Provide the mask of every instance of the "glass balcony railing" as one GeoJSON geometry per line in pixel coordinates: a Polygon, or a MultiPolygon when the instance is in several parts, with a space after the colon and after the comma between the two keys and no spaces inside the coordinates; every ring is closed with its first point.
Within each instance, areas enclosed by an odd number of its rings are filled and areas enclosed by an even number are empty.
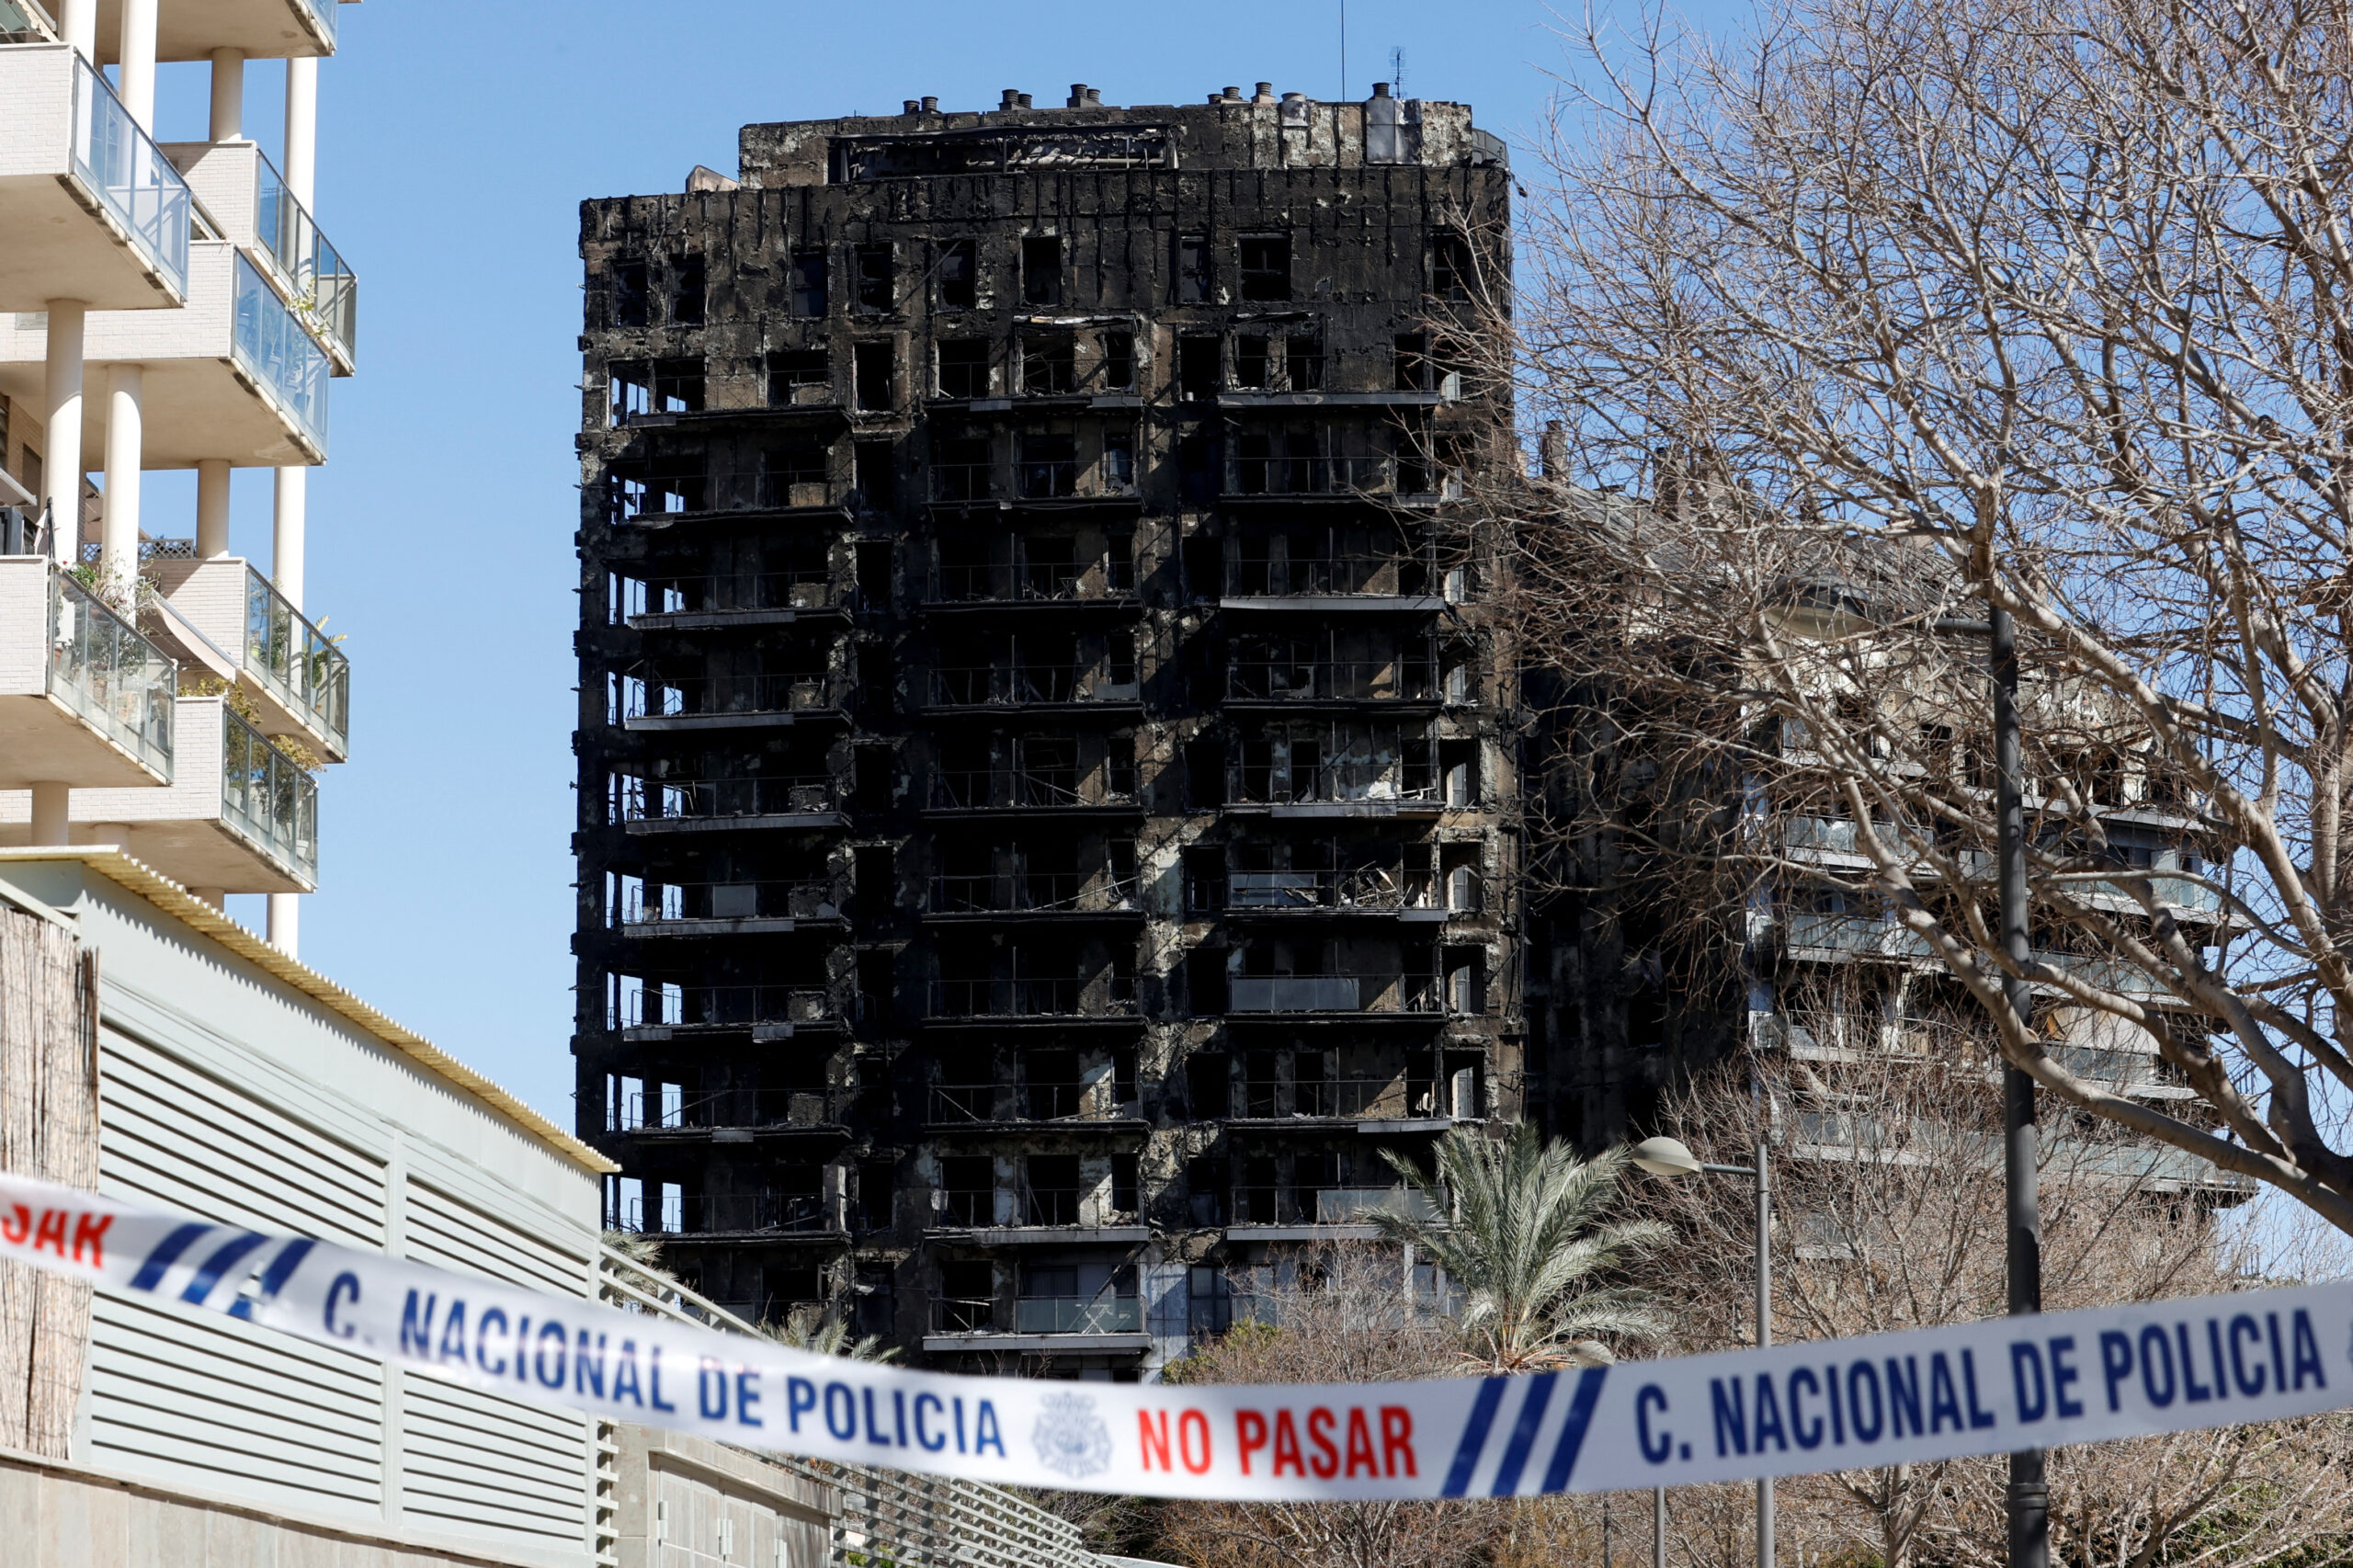
{"type": "Polygon", "coordinates": [[[317,866],[317,790],[313,778],[223,704],[222,815],[229,826],[304,881],[315,883],[317,866]]]}
{"type": "Polygon", "coordinates": [[[183,297],[188,286],[191,194],[183,177],[124,107],[104,77],[76,53],[72,141],[74,174],[131,235],[133,242],[183,297]]]}
{"type": "Polygon", "coordinates": [[[1027,1334],[1134,1334],[1142,1332],[1141,1301],[1136,1296],[1086,1298],[1026,1297],[1017,1300],[1017,1332],[1027,1334]]]}
{"type": "Polygon", "coordinates": [[[270,257],[294,301],[294,312],[317,335],[330,340],[347,362],[356,355],[356,277],[266,157],[257,157],[256,231],[259,243],[270,257]]]}
{"type": "Polygon", "coordinates": [[[329,360],[325,353],[242,252],[236,256],[233,354],[243,369],[263,385],[323,456],[327,446],[329,360]]]}
{"type": "Polygon", "coordinates": [[[169,781],[173,774],[173,715],[177,676],[175,662],[67,574],[53,570],[50,573],[48,692],[169,781]]]}
{"type": "Polygon", "coordinates": [[[280,594],[262,574],[248,567],[244,668],[283,705],[342,754],[347,744],[348,658],[280,594]]]}

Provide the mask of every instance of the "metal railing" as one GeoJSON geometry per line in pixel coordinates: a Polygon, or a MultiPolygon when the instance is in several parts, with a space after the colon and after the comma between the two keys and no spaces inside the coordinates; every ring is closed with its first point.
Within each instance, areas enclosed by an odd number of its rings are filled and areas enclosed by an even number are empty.
{"type": "Polygon", "coordinates": [[[1228,666],[1227,693],[1229,699],[1308,701],[1355,700],[1438,700],[1442,694],[1437,664],[1429,660],[1375,660],[1346,662],[1267,661],[1233,664],[1228,666]]]}
{"type": "Polygon", "coordinates": [[[1228,1011],[1235,1013],[1347,1012],[1388,1012],[1441,1014],[1449,1011],[1447,990],[1439,976],[1429,974],[1353,975],[1294,974],[1277,976],[1236,976],[1229,980],[1228,1011]]]}
{"type": "Polygon", "coordinates": [[[939,875],[933,879],[931,906],[933,913],[1116,912],[1140,909],[1140,883],[1138,879],[1097,882],[1090,874],[1074,872],[1030,873],[1020,875],[939,875]]]}
{"type": "Polygon", "coordinates": [[[620,995],[617,1028],[729,1028],[767,1024],[832,1022],[836,1016],[828,993],[822,988],[768,984],[699,986],[645,984],[620,995]]]}
{"type": "Polygon", "coordinates": [[[929,674],[929,705],[937,708],[998,707],[1098,701],[1112,702],[1137,700],[1137,687],[1132,681],[1115,684],[1098,677],[1097,668],[1074,664],[935,667],[929,674]]]}
{"type": "Polygon", "coordinates": [[[1080,600],[1130,598],[1136,594],[1132,563],[1121,562],[1077,563],[1024,562],[1014,563],[940,566],[932,574],[931,597],[937,603],[1010,602],[1065,602],[1080,600]]]}
{"type": "Polygon", "coordinates": [[[975,501],[993,499],[995,465],[992,462],[970,463],[934,462],[930,466],[931,499],[941,502],[975,501]]]}
{"type": "Polygon", "coordinates": [[[1089,800],[1082,791],[1079,770],[998,769],[980,770],[945,770],[933,775],[931,803],[935,809],[961,810],[1087,806],[1125,804],[1132,798],[1129,792],[1106,789],[1099,800],[1089,800]]]}
{"type": "Polygon", "coordinates": [[[222,707],[222,812],[224,822],[234,831],[306,881],[315,882],[317,868],[317,787],[314,779],[224,703],[222,707]]]}
{"type": "Polygon", "coordinates": [[[1839,958],[1859,957],[1924,960],[1932,956],[1927,942],[1901,924],[1877,916],[1833,913],[1794,912],[1785,918],[1786,945],[1794,952],[1824,953],[1839,958]]]}
{"type": "Polygon", "coordinates": [[[1097,1298],[1025,1297],[1016,1299],[1015,1332],[1028,1334],[1133,1334],[1142,1332],[1142,1316],[1140,1299],[1134,1296],[1097,1298]]]}
{"type": "Polygon", "coordinates": [[[1081,1199],[1087,1189],[1074,1187],[1040,1187],[1025,1186],[1021,1192],[1021,1223],[1026,1226],[1074,1227],[1080,1223],[1081,1199]]]}
{"type": "Polygon", "coordinates": [[[615,1229],[648,1234],[699,1234],[759,1233],[827,1233],[842,1229],[821,1194],[759,1194],[704,1195],[688,1193],[680,1196],[676,1227],[670,1226],[665,1214],[650,1214],[642,1199],[626,1199],[616,1205],[615,1229]]]}
{"type": "Polygon", "coordinates": [[[937,1334],[965,1334],[992,1332],[996,1330],[996,1312],[993,1300],[968,1298],[934,1298],[930,1329],[937,1334]]]}
{"type": "Polygon", "coordinates": [[[1385,1210],[1424,1218],[1437,1217],[1426,1196],[1410,1187],[1279,1187],[1268,1186],[1237,1186],[1232,1188],[1232,1224],[1340,1224],[1367,1222],[1371,1213],[1385,1210]]]}
{"type": "Polygon", "coordinates": [[[754,613],[771,610],[834,608],[847,598],[847,588],[829,569],[640,579],[616,576],[610,619],[622,622],[654,615],[754,613]]]}
{"type": "Polygon", "coordinates": [[[247,567],[244,668],[286,708],[340,751],[347,745],[349,661],[340,649],[287,600],[259,571],[247,567]]]}
{"type": "Polygon", "coordinates": [[[637,719],[815,712],[839,709],[845,703],[848,684],[842,676],[827,672],[693,677],[673,679],[627,676],[620,682],[617,718],[624,722],[637,719]]]}
{"type": "Polygon", "coordinates": [[[1226,565],[1224,592],[1231,597],[1361,596],[1373,597],[1411,597],[1430,594],[1428,563],[1415,557],[1369,554],[1337,554],[1281,559],[1231,561],[1226,565]]]}
{"type": "Polygon", "coordinates": [[[235,256],[232,357],[270,394],[323,456],[327,448],[329,359],[311,334],[241,251],[235,256]]]}
{"type": "Polygon", "coordinates": [[[294,0],[300,8],[312,19],[332,45],[336,40],[338,28],[335,0],[294,0]]]}
{"type": "MultiPolygon", "coordinates": [[[[1373,867],[1339,870],[1323,869],[1228,872],[1222,884],[1224,908],[1254,910],[1357,910],[1379,912],[1449,907],[1438,884],[1426,872],[1410,874],[1397,868],[1373,867]]],[[[1212,890],[1196,889],[1195,908],[1211,908],[1197,897],[1212,890]]]]}
{"type": "Polygon", "coordinates": [[[1337,1078],[1281,1083],[1276,1080],[1250,1079],[1241,1084],[1240,1115],[1251,1119],[1300,1118],[1346,1119],[1403,1119],[1447,1115],[1443,1085],[1430,1080],[1408,1080],[1394,1075],[1386,1077],[1337,1078]]]}
{"type": "Polygon", "coordinates": [[[839,916],[838,894],[835,883],[823,880],[782,881],[674,882],[634,881],[625,883],[608,914],[611,926],[623,929],[634,926],[746,919],[826,919],[839,916]]]}
{"type": "Polygon", "coordinates": [[[836,812],[836,786],[832,776],[746,776],[704,779],[666,779],[618,773],[612,774],[611,821],[625,823],[826,814],[836,812]]]}
{"type": "Polygon", "coordinates": [[[1090,1008],[1083,1000],[1090,983],[1071,977],[1023,979],[952,980],[932,982],[929,994],[930,1017],[945,1018],[1011,1017],[1133,1017],[1137,1008],[1132,977],[1106,976],[1099,1003],[1090,1008]]]}
{"type": "MultiPolygon", "coordinates": [[[[1107,1562],[1086,1551],[1078,1527],[997,1488],[973,1482],[760,1452],[755,1457],[798,1479],[824,1488],[835,1502],[825,1568],[1108,1568],[1107,1562]]],[[[599,1296],[626,1310],[747,1335],[758,1332],[743,1315],[605,1249],[600,1258],[599,1296]]],[[[940,1332],[965,1332],[995,1325],[993,1302],[936,1301],[935,1314],[962,1307],[975,1308],[970,1328],[935,1315],[940,1332]]],[[[597,1527],[600,1561],[616,1561],[618,1536],[609,1510],[600,1499],[597,1527]]]]}
{"type": "Polygon", "coordinates": [[[1391,483],[1392,462],[1388,457],[1237,457],[1233,465],[1233,492],[1243,495],[1306,494],[1341,495],[1388,490],[1391,483]]]}
{"type": "Polygon", "coordinates": [[[1441,791],[1436,780],[1417,778],[1396,766],[1346,760],[1320,767],[1303,780],[1294,775],[1287,785],[1279,781],[1282,777],[1270,769],[1262,782],[1252,779],[1250,769],[1242,769],[1233,795],[1238,804],[1272,804],[1355,801],[1383,801],[1437,806],[1441,803],[1441,791]]]}
{"type": "Polygon", "coordinates": [[[133,242],[184,297],[188,290],[192,199],[185,179],[135,120],[105,78],[75,51],[72,151],[74,175],[131,235],[133,242]]]}
{"type": "Polygon", "coordinates": [[[941,1125],[1006,1121],[1101,1120],[1120,1117],[1122,1107],[1104,1096],[1097,1106],[1087,1103],[1096,1096],[1094,1085],[1074,1083],[1007,1085],[989,1084],[939,1084],[930,1087],[927,1120],[941,1125]]]}
{"type": "Polygon", "coordinates": [[[66,572],[49,565],[47,691],[169,781],[173,776],[173,721],[177,677],[176,663],[66,572]]]}
{"type": "Polygon", "coordinates": [[[675,1099],[640,1090],[629,1093],[619,1108],[621,1114],[613,1131],[676,1131],[729,1127],[820,1126],[837,1121],[838,1101],[846,1097],[826,1090],[789,1093],[720,1091],[675,1099]],[[733,1114],[733,1108],[747,1101],[755,1108],[750,1118],[733,1114]]]}
{"type": "Polygon", "coordinates": [[[356,277],[266,156],[256,153],[256,227],[258,237],[294,301],[294,312],[315,335],[335,343],[348,362],[356,351],[356,277]]]}

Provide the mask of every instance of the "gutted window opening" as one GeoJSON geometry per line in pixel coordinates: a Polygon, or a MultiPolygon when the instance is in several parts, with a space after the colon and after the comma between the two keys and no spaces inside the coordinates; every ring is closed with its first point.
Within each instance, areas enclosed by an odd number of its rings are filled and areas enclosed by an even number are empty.
{"type": "Polygon", "coordinates": [[[853,247],[853,259],[855,273],[855,309],[864,312],[884,312],[895,308],[892,247],[887,244],[867,244],[853,247]]]}
{"type": "Polygon", "coordinates": [[[609,273],[610,306],[614,324],[619,326],[640,327],[649,324],[650,293],[648,266],[642,261],[615,262],[609,273]]]}
{"type": "Polygon", "coordinates": [[[670,270],[671,281],[670,320],[676,324],[697,325],[704,324],[706,309],[706,268],[704,259],[697,255],[673,258],[670,270]]]}
{"type": "Polygon", "coordinates": [[[1021,268],[1024,303],[1036,306],[1060,306],[1063,301],[1063,241],[1058,235],[1036,235],[1025,237],[1021,244],[1021,268]]]}
{"type": "Polygon", "coordinates": [[[1245,301],[1289,301],[1292,296],[1290,240],[1288,234],[1245,236],[1239,241],[1241,296],[1245,301]]]}
{"type": "Polygon", "coordinates": [[[1176,303],[1205,303],[1212,301],[1211,250],[1208,235],[1189,234],[1178,237],[1176,262],[1176,303]]]}
{"type": "Polygon", "coordinates": [[[834,401],[828,355],[823,349],[778,351],[767,355],[767,398],[770,406],[821,405],[834,401]]]}
{"type": "Polygon", "coordinates": [[[991,378],[989,344],[983,339],[949,339],[937,345],[938,385],[940,396],[956,399],[975,399],[989,396],[991,378]]]}
{"type": "Polygon", "coordinates": [[[978,276],[975,243],[968,239],[951,242],[939,247],[936,269],[936,298],[938,308],[945,310],[968,310],[976,308],[979,302],[978,276]]]}
{"type": "Polygon", "coordinates": [[[895,345],[888,339],[858,343],[853,348],[856,404],[860,410],[883,411],[894,407],[895,345]]]}
{"type": "Polygon", "coordinates": [[[1066,335],[1034,335],[1024,338],[1022,346],[1023,392],[1035,395],[1069,394],[1077,389],[1075,342],[1066,335]]]}
{"type": "Polygon", "coordinates": [[[790,285],[791,314],[803,317],[824,317],[828,312],[828,271],[826,252],[821,248],[806,248],[794,251],[790,262],[790,285]]]}

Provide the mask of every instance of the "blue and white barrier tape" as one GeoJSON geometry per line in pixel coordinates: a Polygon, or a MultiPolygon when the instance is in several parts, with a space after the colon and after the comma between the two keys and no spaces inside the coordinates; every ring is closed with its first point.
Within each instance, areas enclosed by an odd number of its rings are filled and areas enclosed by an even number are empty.
{"type": "Polygon", "coordinates": [[[2304,1415],[2353,1404],[2353,1285],[2338,1284],[2131,1305],[1556,1373],[1371,1384],[1145,1387],[939,1375],[830,1358],[302,1238],[265,1234],[138,1209],[41,1182],[0,1176],[0,1256],[193,1309],[209,1310],[497,1393],[755,1447],[993,1483],[1233,1500],[1461,1497],[1648,1488],[1914,1462],[2304,1415]]]}

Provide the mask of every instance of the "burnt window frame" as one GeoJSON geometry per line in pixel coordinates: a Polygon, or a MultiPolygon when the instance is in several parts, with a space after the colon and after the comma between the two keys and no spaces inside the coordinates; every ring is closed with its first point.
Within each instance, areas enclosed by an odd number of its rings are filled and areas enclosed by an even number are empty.
{"type": "Polygon", "coordinates": [[[896,409],[897,381],[899,358],[896,340],[888,336],[854,340],[852,347],[852,407],[864,412],[888,412],[896,409]],[[880,399],[870,399],[869,363],[879,356],[882,364],[880,399]]]}
{"type": "Polygon", "coordinates": [[[943,311],[967,311],[980,308],[980,275],[977,243],[968,238],[947,242],[937,247],[934,267],[934,308],[943,311]],[[964,277],[960,280],[950,277],[950,262],[958,258],[963,263],[964,277]]]}
{"type": "Polygon", "coordinates": [[[668,319],[673,325],[701,325],[706,324],[708,306],[708,266],[703,255],[688,253],[672,257],[669,265],[668,319]]]}
{"type": "Polygon", "coordinates": [[[889,313],[896,308],[895,247],[888,241],[855,244],[851,248],[851,309],[854,313],[868,314],[889,313]],[[870,265],[880,260],[879,273],[870,265]]]}
{"type": "Polygon", "coordinates": [[[1264,302],[1289,301],[1294,298],[1293,272],[1294,248],[1290,232],[1241,234],[1236,243],[1239,296],[1245,301],[1264,302]],[[1279,269],[1268,264],[1266,252],[1262,248],[1254,265],[1253,247],[1263,247],[1279,245],[1280,260],[1279,269]]]}
{"type": "Polygon", "coordinates": [[[823,405],[835,402],[830,350],[820,348],[770,350],[765,357],[764,368],[767,381],[767,406],[774,408],[823,405]],[[818,387],[821,396],[804,401],[789,395],[790,388],[818,387]],[[789,369],[788,362],[801,362],[789,369]],[[808,374],[813,368],[818,372],[813,376],[808,374]]]}
{"type": "Polygon", "coordinates": [[[1076,336],[1068,333],[1046,332],[1023,335],[1020,341],[1021,391],[1025,396],[1056,396],[1072,394],[1079,391],[1076,336]]]}
{"type": "Polygon", "coordinates": [[[1063,305],[1066,292],[1064,275],[1068,258],[1063,236],[1056,234],[1025,234],[1020,241],[1020,285],[1022,301],[1025,305],[1056,307],[1063,305]],[[1051,247],[1051,267],[1041,265],[1040,258],[1051,247]],[[1040,289],[1041,279],[1048,287],[1040,289]]]}
{"type": "Polygon", "coordinates": [[[821,319],[831,312],[830,258],[826,246],[795,246],[789,255],[787,266],[788,314],[801,319],[821,319]],[[815,270],[814,297],[815,310],[808,308],[813,289],[808,279],[813,263],[815,270]]]}
{"type": "Polygon", "coordinates": [[[981,337],[952,337],[935,340],[931,381],[938,395],[944,398],[969,400],[991,396],[994,381],[995,361],[989,339],[981,337]],[[981,372],[977,390],[950,391],[948,378],[949,364],[948,350],[976,345],[980,352],[973,365],[959,365],[961,369],[978,369],[981,372]]]}
{"type": "Polygon", "coordinates": [[[1175,251],[1172,269],[1174,303],[1212,303],[1215,297],[1215,274],[1213,243],[1210,234],[1177,234],[1175,238],[1175,251]]]}
{"type": "Polygon", "coordinates": [[[652,279],[649,263],[642,259],[614,261],[608,272],[608,301],[612,324],[618,327],[644,327],[652,324],[652,279]]]}

